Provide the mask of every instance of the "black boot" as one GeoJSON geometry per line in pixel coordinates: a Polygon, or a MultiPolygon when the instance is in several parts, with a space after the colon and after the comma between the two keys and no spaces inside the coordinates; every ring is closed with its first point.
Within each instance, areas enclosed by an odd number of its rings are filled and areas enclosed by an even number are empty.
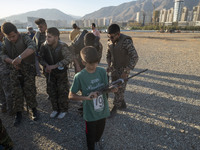
{"type": "Polygon", "coordinates": [[[39,115],[36,108],[32,108],[33,116],[33,120],[36,121],[39,119],[39,115]]]}
{"type": "Polygon", "coordinates": [[[17,112],[16,115],[14,123],[15,128],[16,127],[20,125],[22,118],[22,112],[17,112]]]}
{"type": "Polygon", "coordinates": [[[115,116],[117,112],[117,107],[115,105],[110,112],[110,117],[108,118],[111,118],[115,116]]]}
{"type": "Polygon", "coordinates": [[[127,102],[123,101],[120,108],[118,109],[121,110],[128,108],[127,107],[126,103],[127,102]]]}

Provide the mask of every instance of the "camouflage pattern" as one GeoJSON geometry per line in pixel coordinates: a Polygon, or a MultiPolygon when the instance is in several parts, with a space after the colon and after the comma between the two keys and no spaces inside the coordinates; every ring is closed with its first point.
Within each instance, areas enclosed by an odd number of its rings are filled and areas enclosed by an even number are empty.
{"type": "Polygon", "coordinates": [[[33,40],[36,44],[37,49],[36,52],[35,64],[36,68],[36,72],[39,77],[41,74],[40,70],[41,70],[39,63],[38,57],[38,53],[39,53],[41,45],[45,42],[46,38],[45,32],[44,34],[41,34],[41,32],[36,32],[36,33],[33,38],[33,40]]]}
{"type": "Polygon", "coordinates": [[[39,54],[40,58],[40,62],[45,68],[46,64],[51,65],[55,65],[56,63],[59,67],[63,67],[63,70],[59,70],[58,68],[52,70],[50,74],[49,73],[45,73],[47,85],[47,92],[51,101],[52,105],[52,109],[55,111],[66,112],[68,109],[68,101],[69,85],[68,76],[67,74],[68,66],[72,61],[72,55],[67,44],[64,43],[60,41],[59,42],[56,48],[54,49],[51,47],[46,43],[44,43],[41,47],[39,54]]]}
{"type": "MultiPolygon", "coordinates": [[[[19,37],[16,43],[14,43],[10,42],[6,37],[4,41],[2,44],[2,50],[0,55],[1,55],[2,60],[5,60],[7,58],[15,59],[17,57],[27,49],[27,48],[36,51],[36,47],[35,42],[31,40],[29,36],[26,34],[19,34],[19,37]]],[[[22,63],[30,64],[34,64],[35,62],[35,55],[34,53],[32,54],[26,58],[22,60],[22,63]]]]}
{"type": "Polygon", "coordinates": [[[36,51],[39,52],[40,50],[40,48],[43,42],[44,43],[46,40],[46,36],[44,32],[43,34],[40,32],[36,32],[36,33],[33,38],[33,41],[36,43],[37,49],[36,51]]]}
{"type": "MultiPolygon", "coordinates": [[[[113,60],[113,56],[111,52],[110,53],[110,48],[116,46],[110,40],[108,43],[107,57],[106,55],[108,65],[112,68],[111,71],[111,75],[112,81],[114,81],[122,77],[122,75],[125,71],[126,69],[130,69],[130,70],[134,69],[135,66],[138,60],[138,55],[131,39],[129,38],[128,38],[123,41],[119,41],[122,42],[122,43],[120,47],[119,51],[127,51],[128,58],[128,62],[127,66],[123,67],[113,66],[114,60],[117,61],[117,58],[114,58],[113,60]]],[[[118,108],[122,106],[122,105],[125,101],[124,100],[124,93],[126,88],[127,82],[125,82],[125,83],[122,87],[118,89],[118,92],[114,93],[114,100],[113,104],[118,108]]],[[[128,72],[127,74],[129,74],[128,72]]]]}
{"type": "Polygon", "coordinates": [[[47,90],[48,95],[52,105],[52,108],[54,111],[67,112],[68,108],[68,101],[69,87],[69,83],[67,73],[67,71],[63,72],[65,73],[55,74],[50,74],[50,77],[49,74],[46,74],[47,90]]]}
{"type": "Polygon", "coordinates": [[[100,62],[102,57],[103,45],[102,46],[101,42],[99,42],[99,45],[97,50],[99,61],[100,62]]]}
{"type": "MultiPolygon", "coordinates": [[[[5,113],[7,110],[10,114],[12,112],[13,108],[13,104],[12,91],[10,77],[10,72],[8,68],[5,63],[1,60],[1,57],[0,59],[0,101],[2,105],[2,112],[4,109],[5,113]]],[[[1,41],[0,43],[0,52],[1,50],[1,41]]]]}
{"type": "MultiPolygon", "coordinates": [[[[26,100],[27,104],[30,108],[34,108],[37,106],[36,97],[36,93],[35,78],[36,74],[35,63],[35,57],[34,52],[33,54],[22,60],[21,64],[19,65],[20,69],[16,70],[13,66],[9,65],[10,71],[10,79],[12,84],[11,84],[13,91],[14,109],[16,112],[21,111],[23,111],[24,102],[24,98],[26,100]]],[[[20,34],[19,38],[15,44],[12,43],[8,41],[4,41],[3,44],[1,55],[2,60],[6,59],[4,58],[9,58],[13,59],[15,58],[22,53],[28,48],[29,48],[35,51],[36,47],[35,43],[31,40],[29,36],[25,34],[20,34]],[[24,47],[23,48],[23,49],[20,48],[24,47]]]]}
{"type": "Polygon", "coordinates": [[[30,108],[36,108],[38,104],[37,103],[36,98],[36,94],[35,77],[36,73],[34,64],[31,65],[27,64],[23,64],[22,66],[21,64],[20,70],[13,69],[10,74],[10,76],[13,88],[14,99],[14,108],[16,112],[23,111],[24,103],[24,99],[25,99],[27,104],[29,107],[30,108]]]}
{"type": "MultiPolygon", "coordinates": [[[[125,82],[118,90],[118,92],[114,93],[114,103],[113,101],[114,106],[118,107],[117,108],[121,107],[123,102],[125,102],[124,98],[125,88],[126,90],[127,81],[125,81],[125,82]]],[[[121,76],[124,71],[124,69],[122,68],[118,69],[114,69],[114,67],[111,72],[111,76],[112,82],[117,80],[117,79],[121,78],[121,76]]]]}
{"type": "MultiPolygon", "coordinates": [[[[2,104],[2,110],[4,110],[10,113],[12,113],[13,109],[13,97],[12,93],[13,95],[12,88],[10,78],[10,73],[5,73],[1,71],[0,76],[0,101],[2,104]]],[[[1,65],[0,67],[1,69],[1,65]]]]}
{"type": "Polygon", "coordinates": [[[0,118],[0,146],[1,146],[6,150],[11,150],[13,147],[13,143],[6,130],[2,123],[2,121],[0,118]]]}

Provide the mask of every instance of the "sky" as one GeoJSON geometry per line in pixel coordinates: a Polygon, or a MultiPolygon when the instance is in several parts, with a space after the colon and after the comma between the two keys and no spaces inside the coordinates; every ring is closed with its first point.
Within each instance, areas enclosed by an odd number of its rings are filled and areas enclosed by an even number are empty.
{"type": "Polygon", "coordinates": [[[116,6],[126,2],[135,1],[133,0],[1,0],[0,5],[1,5],[0,12],[0,18],[8,17],[9,16],[24,13],[31,11],[34,11],[39,9],[50,8],[54,8],[58,9],[64,13],[76,16],[81,16],[81,17],[85,15],[93,12],[100,9],[100,8],[110,6],[116,6]]]}

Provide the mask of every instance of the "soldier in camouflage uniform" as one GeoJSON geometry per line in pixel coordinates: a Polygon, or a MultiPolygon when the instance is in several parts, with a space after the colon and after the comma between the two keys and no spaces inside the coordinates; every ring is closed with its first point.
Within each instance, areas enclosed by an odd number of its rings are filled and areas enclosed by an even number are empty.
{"type": "MultiPolygon", "coordinates": [[[[117,24],[113,24],[109,26],[108,31],[108,35],[109,39],[108,44],[107,57],[106,55],[108,65],[107,72],[111,72],[111,77],[113,82],[114,81],[120,78],[125,78],[129,76],[130,70],[133,70],[138,60],[138,55],[133,44],[131,37],[125,35],[120,33],[120,28],[117,24]]],[[[124,94],[127,82],[125,82],[121,88],[120,87],[117,93],[116,91],[114,98],[114,103],[113,101],[114,106],[111,111],[111,118],[117,111],[117,109],[122,109],[126,108],[126,103],[124,99],[124,94]]]]}
{"type": "Polygon", "coordinates": [[[2,123],[2,121],[0,118],[0,150],[11,150],[13,147],[13,143],[11,139],[6,131],[6,130],[2,123]]]}
{"type": "MultiPolygon", "coordinates": [[[[2,113],[6,113],[8,110],[9,115],[12,115],[13,105],[12,93],[10,79],[9,75],[10,73],[9,69],[7,68],[5,63],[1,60],[1,57],[0,60],[0,101],[2,105],[2,109],[1,107],[2,113]]],[[[0,28],[0,50],[1,52],[1,48],[3,40],[4,35],[3,34],[1,31],[1,25],[0,28]]]]}
{"type": "Polygon", "coordinates": [[[26,100],[27,104],[31,109],[32,107],[33,115],[33,119],[36,120],[38,119],[38,115],[36,107],[37,107],[36,95],[35,76],[36,75],[35,68],[35,56],[36,46],[34,42],[30,38],[27,34],[20,34],[17,30],[16,26],[9,22],[5,22],[2,26],[1,29],[5,36],[5,39],[3,43],[1,55],[2,60],[6,62],[10,67],[10,77],[13,88],[13,92],[14,106],[16,114],[16,116],[14,124],[16,126],[20,124],[21,123],[23,107],[24,105],[24,97],[26,100]]]}
{"type": "Polygon", "coordinates": [[[34,36],[33,39],[35,41],[37,48],[36,53],[36,57],[37,55],[35,64],[36,66],[36,72],[39,77],[41,75],[40,70],[40,68],[38,60],[38,54],[40,50],[40,48],[42,44],[43,43],[44,43],[46,39],[46,35],[45,32],[47,29],[47,25],[45,19],[41,18],[40,18],[36,20],[35,19],[35,24],[36,24],[39,30],[34,36]]]}
{"type": "Polygon", "coordinates": [[[60,34],[58,29],[53,27],[54,28],[51,28],[47,29],[46,34],[47,37],[45,43],[43,43],[40,49],[39,55],[40,57],[40,62],[43,66],[45,69],[45,73],[47,85],[47,92],[51,101],[53,111],[50,115],[51,119],[57,116],[59,119],[63,118],[65,116],[68,109],[68,101],[69,85],[67,73],[68,67],[67,69],[68,64],[70,64],[72,60],[72,54],[71,54],[67,45],[59,40],[59,36],[60,34]]]}
{"type": "Polygon", "coordinates": [[[92,33],[87,33],[84,37],[84,45],[87,46],[92,46],[96,48],[97,50],[99,60],[98,63],[100,62],[102,57],[102,53],[103,47],[100,41],[98,40],[100,40],[99,36],[96,36],[92,33]]]}

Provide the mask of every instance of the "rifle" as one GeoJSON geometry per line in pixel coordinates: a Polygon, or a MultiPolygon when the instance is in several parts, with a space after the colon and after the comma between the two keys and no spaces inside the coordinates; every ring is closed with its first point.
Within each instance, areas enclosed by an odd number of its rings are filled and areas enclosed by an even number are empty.
{"type": "MultiPolygon", "coordinates": [[[[115,81],[114,81],[111,83],[103,87],[98,90],[97,89],[97,94],[98,96],[104,93],[108,93],[112,90],[111,89],[118,87],[119,87],[125,83],[125,82],[134,77],[142,73],[147,71],[149,69],[144,69],[146,70],[143,70],[135,74],[131,75],[131,76],[124,79],[121,78],[115,81]]],[[[92,98],[93,98],[93,96],[89,97],[92,98]]]]}

